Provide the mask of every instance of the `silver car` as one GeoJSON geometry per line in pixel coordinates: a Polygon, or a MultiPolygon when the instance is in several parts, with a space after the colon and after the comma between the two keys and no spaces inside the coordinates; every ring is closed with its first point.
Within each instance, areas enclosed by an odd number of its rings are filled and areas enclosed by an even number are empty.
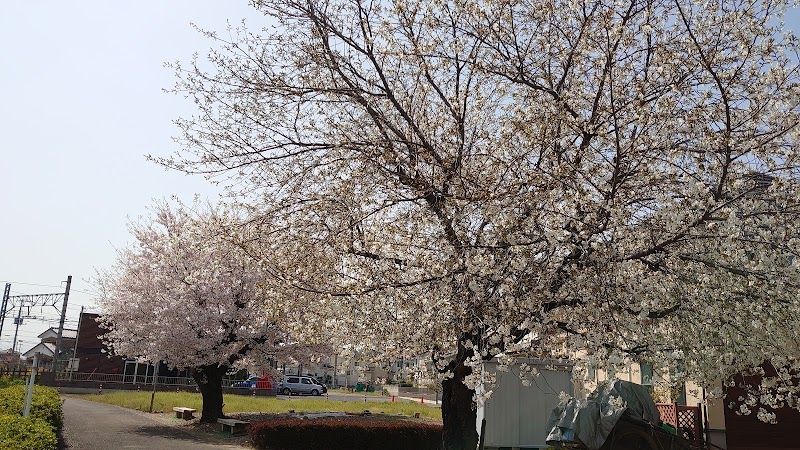
{"type": "Polygon", "coordinates": [[[327,388],[312,377],[304,376],[284,376],[280,392],[285,395],[300,394],[308,394],[317,396],[327,392],[327,388]]]}

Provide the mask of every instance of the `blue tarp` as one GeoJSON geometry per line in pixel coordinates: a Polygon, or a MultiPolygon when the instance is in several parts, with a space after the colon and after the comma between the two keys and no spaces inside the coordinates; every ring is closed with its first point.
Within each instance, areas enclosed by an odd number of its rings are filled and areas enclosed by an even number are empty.
{"type": "Polygon", "coordinates": [[[550,431],[546,440],[548,445],[556,445],[578,441],[591,450],[597,450],[603,445],[620,418],[625,414],[644,420],[657,427],[660,421],[660,415],[646,387],[626,381],[618,380],[597,389],[585,400],[571,398],[562,402],[552,411],[547,427],[550,431]]]}

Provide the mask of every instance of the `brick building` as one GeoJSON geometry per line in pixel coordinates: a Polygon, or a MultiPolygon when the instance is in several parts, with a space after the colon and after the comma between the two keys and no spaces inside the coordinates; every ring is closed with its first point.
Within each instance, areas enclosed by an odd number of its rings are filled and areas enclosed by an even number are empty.
{"type": "Polygon", "coordinates": [[[99,315],[94,313],[87,313],[85,312],[80,315],[77,340],[75,350],[75,358],[79,359],[78,372],[90,372],[112,374],[123,373],[125,366],[125,358],[118,356],[109,357],[110,353],[108,349],[102,341],[102,337],[108,330],[102,327],[99,321],[99,315]]]}

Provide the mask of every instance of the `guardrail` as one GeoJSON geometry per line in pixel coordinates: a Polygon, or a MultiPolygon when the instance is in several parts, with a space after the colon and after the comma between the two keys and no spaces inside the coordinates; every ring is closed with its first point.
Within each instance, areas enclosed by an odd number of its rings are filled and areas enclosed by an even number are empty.
{"type": "Polygon", "coordinates": [[[118,374],[86,373],[56,372],[55,377],[56,381],[80,381],[103,382],[113,382],[122,383],[125,375],[118,374]]]}

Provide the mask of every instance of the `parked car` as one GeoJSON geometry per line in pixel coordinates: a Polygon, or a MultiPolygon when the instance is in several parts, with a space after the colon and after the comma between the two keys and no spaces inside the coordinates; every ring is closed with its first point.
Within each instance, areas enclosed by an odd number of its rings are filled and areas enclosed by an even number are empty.
{"type": "Polygon", "coordinates": [[[282,384],[279,389],[279,392],[285,395],[300,394],[309,394],[315,396],[317,396],[327,392],[327,387],[318,382],[315,378],[307,376],[284,376],[282,384]]]}
{"type": "Polygon", "coordinates": [[[246,380],[235,382],[230,387],[237,388],[246,388],[255,389],[259,378],[257,375],[250,375],[246,380]]]}
{"type": "Polygon", "coordinates": [[[273,380],[270,376],[260,377],[256,375],[251,375],[248,379],[241,381],[235,382],[230,386],[234,388],[262,389],[271,390],[274,388],[273,384],[273,380]]]}

